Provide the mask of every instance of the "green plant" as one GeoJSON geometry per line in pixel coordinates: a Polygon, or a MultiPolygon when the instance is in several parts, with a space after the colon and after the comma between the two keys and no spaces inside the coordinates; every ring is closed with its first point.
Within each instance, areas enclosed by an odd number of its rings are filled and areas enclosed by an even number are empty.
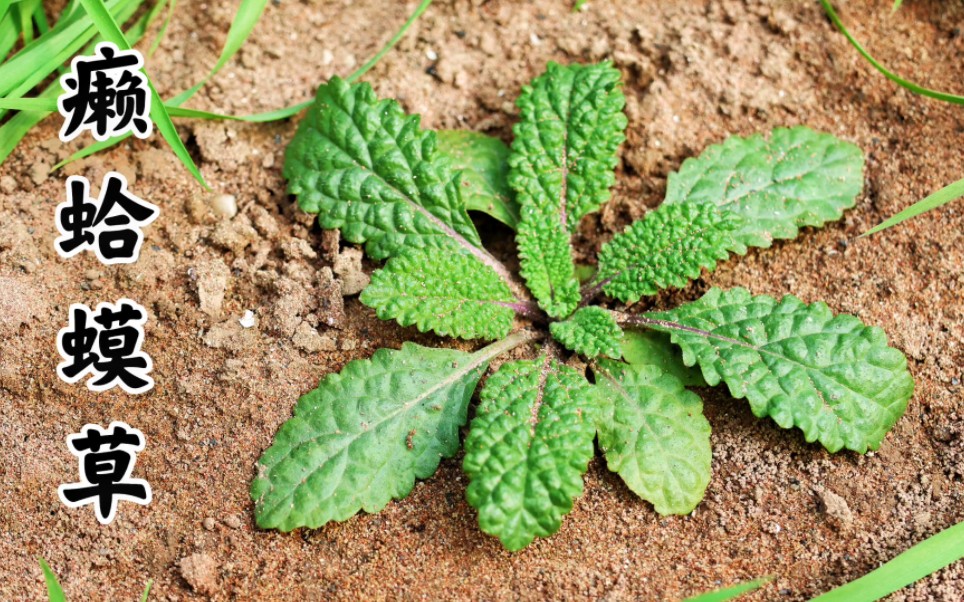
{"type": "Polygon", "coordinates": [[[736,584],[719,590],[708,592],[687,599],[683,602],[726,602],[738,598],[743,595],[756,590],[765,585],[772,580],[771,576],[736,584]]]}
{"type": "MultiPolygon", "coordinates": [[[[46,16],[38,0],[0,0],[0,56],[8,56],[20,36],[24,41],[23,48],[9,56],[0,67],[0,120],[10,111],[19,111],[0,127],[0,163],[5,161],[29,130],[49,114],[57,111],[56,100],[62,89],[58,80],[51,83],[37,97],[27,98],[23,96],[56,71],[80,49],[85,54],[90,54],[97,42],[106,39],[125,49],[137,43],[169,0],[160,0],[124,33],[120,25],[131,18],[145,3],[141,0],[70,0],[53,28],[46,27],[46,16]],[[33,39],[33,24],[43,34],[33,39]]],[[[249,36],[264,10],[268,0],[241,0],[217,63],[200,82],[163,103],[152,85],[152,119],[181,162],[203,186],[207,185],[177,134],[171,118],[181,117],[212,120],[229,120],[249,122],[270,122],[289,118],[309,106],[309,102],[254,115],[234,116],[186,108],[182,106],[228,63],[249,36]]],[[[401,39],[412,24],[431,5],[431,0],[422,0],[405,24],[378,53],[347,78],[352,81],[368,71],[401,39]]],[[[55,169],[108,148],[130,137],[123,135],[89,145],[56,165],[55,169]]],[[[176,6],[176,0],[170,0],[167,17],[147,55],[156,49],[176,6]]]]}
{"type": "Polygon", "coordinates": [[[946,529],[917,544],[868,574],[813,599],[812,602],[872,602],[883,598],[951,564],[964,558],[964,521],[946,529]]]}
{"type": "MultiPolygon", "coordinates": [[[[915,94],[954,104],[964,104],[964,96],[952,94],[924,87],[903,78],[889,70],[872,56],[849,31],[843,24],[829,0],[821,0],[821,4],[831,20],[863,58],[887,78],[915,94]]],[[[867,236],[891,227],[964,196],[964,178],[952,183],[917,202],[869,230],[861,236],[867,236]]],[[[892,10],[895,11],[900,8],[902,0],[895,0],[892,10]]]]}
{"type": "MultiPolygon", "coordinates": [[[[66,598],[62,588],[55,574],[43,558],[39,558],[38,560],[44,575],[45,582],[47,589],[49,602],[66,602],[66,598]]],[[[140,602],[147,602],[153,584],[153,580],[149,580],[140,598],[140,602]]]]}
{"type": "MultiPolygon", "coordinates": [[[[710,478],[710,425],[702,414],[702,402],[685,384],[727,385],[734,398],[747,398],[755,416],[769,416],[782,428],[800,427],[807,442],[820,441],[829,451],[876,449],[904,410],[914,388],[903,354],[887,345],[885,333],[848,315],[833,315],[825,304],[752,295],[745,289],[711,289],[700,299],[667,311],[632,313],[591,304],[602,295],[628,305],[665,288],[682,286],[729,255],[797,236],[800,227],[822,225],[853,205],[862,185],[863,155],[856,146],[803,127],[774,130],[770,136],[733,137],[686,162],[669,179],[665,202],[601,247],[596,274],[580,287],[569,241],[582,218],[607,202],[626,122],[619,72],[606,63],[586,66],[552,64],[523,91],[518,101],[521,115],[507,159],[507,181],[515,199],[472,205],[497,217],[513,214],[524,286],[482,244],[462,197],[463,176],[440,149],[439,139],[393,101],[377,99],[368,84],[350,84],[335,77],[321,88],[289,147],[283,172],[301,207],[379,260],[387,260],[360,297],[380,318],[445,336],[496,341],[472,353],[405,343],[400,350],[378,349],[371,359],[353,361],[302,398],[261,459],[251,490],[259,526],[284,530],[345,520],[361,510],[374,513],[435,472],[441,459],[455,455],[473,392],[491,361],[521,344],[545,343],[535,359],[505,361],[486,381],[464,444],[468,502],[478,510],[480,527],[513,551],[557,530],[579,494],[596,435],[611,469],[661,514],[685,514],[700,502],[710,478]],[[567,349],[586,359],[594,383],[566,357],[567,349]]],[[[456,160],[470,171],[492,169],[491,156],[476,164],[466,147],[456,160]]]]}

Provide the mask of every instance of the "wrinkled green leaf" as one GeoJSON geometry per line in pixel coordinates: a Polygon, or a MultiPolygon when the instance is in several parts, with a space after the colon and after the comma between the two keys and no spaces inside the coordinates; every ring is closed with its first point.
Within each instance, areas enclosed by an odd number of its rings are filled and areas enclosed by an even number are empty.
{"type": "Polygon", "coordinates": [[[769,247],[773,240],[795,238],[802,226],[818,226],[841,217],[843,210],[853,207],[863,184],[863,154],[859,147],[830,135],[801,126],[790,129],[776,128],[767,139],[758,134],[746,138],[734,136],[717,145],[710,146],[698,157],[685,160],[679,171],[669,175],[665,203],[694,202],[710,202],[743,218],[743,226],[733,234],[737,244],[730,250],[743,254],[748,246],[769,247]]]}
{"type": "Polygon", "coordinates": [[[593,454],[593,408],[594,404],[589,383],[574,370],[555,361],[547,355],[539,360],[507,362],[487,380],[481,394],[481,400],[465,444],[464,468],[471,480],[466,492],[469,503],[478,510],[480,527],[484,532],[498,537],[506,548],[513,551],[524,548],[536,537],[546,537],[558,531],[563,517],[572,509],[574,498],[581,494],[583,485],[582,477],[593,454]]]}
{"type": "Polygon", "coordinates": [[[624,98],[620,90],[619,72],[608,63],[562,66],[551,62],[545,72],[524,89],[517,102],[521,120],[514,128],[515,136],[511,148],[509,181],[520,207],[520,219],[516,237],[521,263],[521,272],[541,307],[551,316],[561,318],[572,312],[580,302],[579,287],[571,255],[570,236],[586,213],[597,210],[609,197],[609,189],[615,181],[616,149],[623,139],[626,118],[622,113],[624,98]]]}
{"type": "Polygon", "coordinates": [[[540,306],[549,315],[556,318],[563,318],[569,315],[577,306],[580,300],[580,290],[571,255],[571,250],[568,234],[563,231],[557,222],[547,221],[523,207],[522,213],[523,217],[517,228],[517,244],[521,265],[520,272],[540,306]]]}
{"type": "Polygon", "coordinates": [[[331,521],[344,521],[361,510],[375,512],[385,507],[391,499],[406,497],[417,479],[433,475],[442,457],[451,457],[458,449],[460,427],[465,423],[468,402],[493,353],[493,345],[474,354],[444,349],[432,349],[405,342],[400,350],[379,349],[369,360],[353,360],[339,373],[326,376],[315,390],[299,398],[293,417],[280,428],[274,442],[259,461],[258,475],[251,488],[258,526],[288,531],[299,527],[317,528],[331,521]]]}
{"type": "Polygon", "coordinates": [[[343,238],[354,243],[366,243],[366,250],[372,258],[385,259],[408,247],[460,248],[484,255],[477,232],[463,206],[459,181],[446,160],[438,153],[435,132],[420,130],[418,115],[406,115],[395,100],[378,100],[368,83],[350,84],[334,76],[328,83],[319,87],[315,102],[309,109],[287,151],[284,172],[290,192],[298,196],[298,204],[305,212],[316,213],[323,228],[340,228],[343,238]]]}
{"type": "Polygon", "coordinates": [[[519,209],[507,181],[509,148],[499,139],[472,131],[458,130],[443,130],[437,132],[440,151],[451,159],[454,168],[462,171],[462,197],[465,203],[466,209],[485,213],[514,229],[519,221],[519,209]]]}
{"type": "Polygon", "coordinates": [[[632,366],[621,362],[600,360],[593,368],[600,407],[597,422],[600,446],[605,454],[609,470],[618,473],[632,491],[652,504],[659,514],[686,514],[692,511],[702,499],[711,475],[710,425],[702,413],[702,400],[695,394],[686,390],[678,379],[652,365],[632,366]]]}
{"type": "Polygon", "coordinates": [[[566,321],[550,323],[550,330],[553,337],[568,349],[590,358],[602,355],[618,359],[621,355],[620,343],[624,334],[610,311],[599,307],[591,306],[579,309],[566,321]]]}
{"type": "Polygon", "coordinates": [[[634,366],[639,367],[653,365],[662,372],[671,374],[682,382],[684,386],[703,387],[708,386],[698,368],[687,367],[683,362],[682,355],[678,348],[673,345],[668,334],[651,330],[625,330],[621,346],[623,359],[628,363],[634,366]]]}
{"type": "Polygon", "coordinates": [[[587,283],[592,279],[593,279],[597,272],[597,266],[594,265],[578,264],[575,267],[575,274],[580,283],[587,283]]]}
{"type": "Polygon", "coordinates": [[[688,367],[698,363],[708,384],[714,386],[724,380],[734,398],[747,398],[756,417],[770,416],[782,428],[800,427],[808,442],[819,441],[832,453],[845,447],[861,453],[878,448],[885,435],[903,413],[915,387],[903,353],[887,345],[887,337],[880,328],[864,326],[854,315],[833,315],[825,303],[806,304],[790,294],[778,301],[768,296],[753,296],[743,288],[723,291],[714,287],[700,299],[666,312],[647,314],[650,319],[667,321],[654,327],[670,332],[673,342],[682,348],[684,361],[688,367]]]}
{"type": "Polygon", "coordinates": [[[599,268],[594,281],[594,291],[600,289],[625,303],[635,303],[643,296],[655,295],[659,290],[671,287],[683,287],[692,279],[699,277],[703,268],[712,271],[718,262],[728,257],[730,249],[737,247],[733,235],[742,225],[743,219],[710,203],[664,204],[627,228],[603,246],[599,254],[599,268]]]}
{"type": "Polygon", "coordinates": [[[378,317],[383,320],[395,319],[402,326],[416,325],[422,333],[431,330],[442,336],[453,336],[469,339],[477,338],[494,339],[506,336],[512,327],[515,313],[512,307],[516,301],[508,287],[491,268],[469,254],[456,251],[440,253],[436,250],[410,249],[390,259],[384,268],[373,273],[371,282],[360,295],[362,303],[375,309],[378,317]]]}

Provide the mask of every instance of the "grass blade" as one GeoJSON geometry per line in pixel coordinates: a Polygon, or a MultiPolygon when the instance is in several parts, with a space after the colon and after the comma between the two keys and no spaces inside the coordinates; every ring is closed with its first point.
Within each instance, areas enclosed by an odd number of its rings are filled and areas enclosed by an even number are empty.
{"type": "MultiPolygon", "coordinates": [[[[215,67],[199,82],[165,103],[169,116],[176,114],[171,110],[188,100],[236,54],[255,26],[267,4],[267,0],[244,0],[229,30],[227,39],[215,67]]],[[[229,119],[258,122],[280,120],[291,116],[308,106],[307,102],[295,106],[262,114],[260,118],[256,116],[252,116],[236,118],[200,111],[190,114],[190,110],[184,109],[179,116],[196,117],[204,119],[229,119]]],[[[102,141],[98,141],[73,154],[53,167],[56,170],[71,162],[84,158],[111,147],[129,137],[129,133],[102,141]]],[[[172,0],[166,19],[148,54],[154,53],[169,23],[176,1],[172,0]]],[[[206,186],[201,178],[202,184],[206,186]]]]}
{"type": "Polygon", "coordinates": [[[50,28],[46,15],[44,11],[42,2],[38,1],[35,5],[33,11],[33,19],[36,25],[38,32],[42,35],[49,32],[50,28]]]}
{"type": "Polygon", "coordinates": [[[48,99],[41,97],[33,97],[31,98],[0,98],[0,108],[8,110],[29,111],[41,111],[49,113],[53,112],[57,110],[57,103],[56,99],[48,99]]]}
{"type": "MultiPolygon", "coordinates": [[[[280,109],[246,116],[234,116],[180,107],[191,95],[187,93],[200,86],[194,86],[168,101],[166,105],[170,116],[211,120],[230,120],[261,123],[280,120],[292,117],[309,106],[312,101],[308,101],[280,109]]],[[[354,81],[374,66],[402,38],[413,23],[431,4],[431,0],[423,0],[403,26],[375,56],[346,79],[354,81]]],[[[127,138],[128,134],[100,142],[96,142],[76,152],[52,168],[56,170],[71,162],[82,159],[114,145],[127,138]]],[[[0,161],[5,156],[0,152],[0,161]]]]}
{"type": "Polygon", "coordinates": [[[940,100],[957,104],[964,104],[964,96],[947,93],[924,87],[904,79],[890,71],[876,60],[851,34],[845,27],[834,10],[829,0],[820,0],[826,12],[832,21],[854,47],[869,63],[890,80],[911,91],[921,95],[940,100]]]}
{"type": "Polygon", "coordinates": [[[287,107],[266,112],[240,116],[227,115],[199,110],[173,106],[169,106],[169,112],[174,117],[190,118],[206,120],[227,120],[257,123],[271,122],[289,118],[310,106],[313,101],[308,101],[287,107]]]}
{"type": "Polygon", "coordinates": [[[432,0],[423,0],[408,19],[399,30],[379,52],[357,70],[348,76],[345,80],[351,83],[357,80],[373,67],[402,39],[409,28],[431,4],[432,0]]]}
{"type": "Polygon", "coordinates": [[[258,21],[267,3],[267,0],[242,0],[228,33],[225,43],[218,61],[209,73],[200,81],[174,98],[171,103],[178,106],[189,99],[209,81],[236,53],[244,43],[258,21]]]}
{"type": "MultiPolygon", "coordinates": [[[[47,116],[57,110],[56,99],[63,90],[58,82],[52,82],[38,97],[22,100],[36,101],[38,107],[43,106],[45,110],[24,110],[15,115],[6,123],[0,126],[0,165],[5,161],[29,130],[47,116]]],[[[153,15],[149,13],[140,18],[137,23],[127,33],[128,42],[133,45],[137,43],[145,31],[153,15]]],[[[60,27],[78,5],[72,1],[64,11],[64,15],[55,27],[60,27]]],[[[100,40],[100,36],[96,36],[88,45],[82,53],[89,54],[100,40]]],[[[5,99],[0,99],[0,106],[6,103],[13,104],[20,101],[5,99]]],[[[79,16],[83,16],[83,9],[77,8],[79,16]]]]}
{"type": "Polygon", "coordinates": [[[725,602],[736,598],[746,593],[756,590],[772,580],[774,578],[769,576],[750,581],[741,583],[718,590],[701,594],[687,599],[683,602],[725,602]]]}
{"type": "MultiPolygon", "coordinates": [[[[0,127],[0,164],[6,159],[23,138],[36,124],[49,115],[50,111],[20,111],[0,127]]],[[[29,100],[41,100],[47,98],[51,99],[55,107],[56,99],[60,90],[59,84],[52,84],[36,99],[29,100]]]]}
{"type": "MultiPolygon", "coordinates": [[[[25,94],[63,64],[97,33],[92,24],[82,19],[73,19],[71,23],[61,28],[55,28],[25,47],[7,62],[0,66],[0,97],[12,96],[15,89],[20,91],[19,96],[25,94]]],[[[100,8],[109,14],[116,15],[120,10],[133,4],[135,9],[137,5],[130,0],[111,0],[105,3],[100,2],[100,8]]]]}
{"type": "MultiPolygon", "coordinates": [[[[153,86],[148,76],[148,84],[152,96],[152,100],[150,113],[155,125],[177,156],[205,189],[210,189],[177,133],[165,106],[153,86]]],[[[82,5],[89,15],[105,39],[116,44],[121,50],[129,50],[131,47],[122,31],[100,0],[80,0],[82,5]]]]}
{"type": "Polygon", "coordinates": [[[24,45],[30,44],[33,40],[32,3],[25,2],[15,3],[14,9],[17,13],[19,21],[19,29],[24,40],[24,45]]]}
{"type": "Polygon", "coordinates": [[[18,37],[17,27],[15,23],[14,15],[9,10],[10,0],[0,0],[0,59],[5,58],[14,46],[18,37]]]}
{"type": "Polygon", "coordinates": [[[873,602],[935,572],[964,557],[964,522],[955,525],[921,542],[870,573],[814,599],[810,602],[873,602]]]}
{"type": "Polygon", "coordinates": [[[126,37],[129,41],[132,38],[140,39],[145,35],[146,30],[155,19],[166,4],[168,0],[158,0],[148,13],[138,20],[126,33],[126,37]]]}
{"type": "Polygon", "coordinates": [[[147,602],[151,589],[153,585],[153,579],[149,580],[141,597],[139,602],[147,602]]]}
{"type": "Polygon", "coordinates": [[[66,602],[65,596],[56,576],[43,558],[38,558],[41,567],[43,572],[47,588],[49,602],[66,602]]]}
{"type": "Polygon", "coordinates": [[[864,233],[860,236],[867,236],[891,227],[930,210],[941,206],[964,196],[964,178],[943,188],[905,209],[878,225],[864,233]]]}
{"type": "Polygon", "coordinates": [[[150,46],[146,56],[151,57],[158,49],[166,33],[174,13],[177,4],[177,0],[171,0],[169,4],[167,13],[163,22],[150,46]]]}

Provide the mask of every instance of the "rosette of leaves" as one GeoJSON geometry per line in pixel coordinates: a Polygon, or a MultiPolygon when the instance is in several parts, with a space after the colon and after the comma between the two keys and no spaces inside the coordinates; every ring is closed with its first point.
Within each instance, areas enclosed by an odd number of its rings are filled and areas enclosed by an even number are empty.
{"type": "Polygon", "coordinates": [[[463,468],[470,478],[466,495],[483,529],[514,551],[557,531],[579,494],[596,439],[610,469],[661,514],[685,514],[700,502],[711,477],[710,427],[699,396],[686,387],[726,385],[734,399],[747,399],[752,412],[831,450],[875,450],[904,411],[914,387],[905,359],[880,330],[822,304],[714,288],[698,299],[667,311],[640,313],[618,308],[669,287],[681,287],[732,254],[795,237],[803,226],[821,226],[854,205],[862,185],[863,155],[856,146],[805,127],[775,130],[767,136],[733,137],[688,160],[669,179],[665,202],[602,246],[595,275],[581,284],[572,257],[571,237],[583,217],[599,209],[609,197],[626,122],[619,71],[606,64],[550,66],[519,95],[520,116],[511,146],[479,134],[426,131],[393,100],[379,100],[368,85],[333,79],[322,87],[287,151],[284,174],[301,208],[384,262],[360,297],[380,318],[443,336],[493,341],[470,352],[405,343],[399,350],[380,349],[369,359],[354,361],[302,397],[260,461],[251,490],[258,525],[285,531],[345,520],[361,511],[377,512],[435,472],[442,459],[456,455],[474,392],[494,358],[524,344],[529,359],[506,361],[485,381],[465,440],[463,468]],[[484,211],[515,230],[522,281],[484,248],[469,211],[484,211]]]}

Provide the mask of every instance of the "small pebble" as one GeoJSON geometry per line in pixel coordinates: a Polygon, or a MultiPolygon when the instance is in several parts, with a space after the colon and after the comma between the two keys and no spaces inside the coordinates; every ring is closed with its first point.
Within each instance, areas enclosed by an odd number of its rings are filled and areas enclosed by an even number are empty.
{"type": "Polygon", "coordinates": [[[239,323],[244,329],[251,328],[255,325],[255,318],[253,310],[246,310],[242,318],[239,319],[239,323]]]}
{"type": "Polygon", "coordinates": [[[237,529],[241,528],[242,524],[240,518],[236,515],[230,515],[224,519],[225,525],[232,529],[237,529]]]}
{"type": "Polygon", "coordinates": [[[211,517],[206,517],[202,522],[203,528],[209,531],[213,531],[216,527],[216,523],[215,519],[211,517]]]}
{"type": "Polygon", "coordinates": [[[225,194],[221,194],[213,197],[210,202],[211,206],[215,213],[223,217],[232,218],[238,213],[237,201],[235,195],[225,194]]]}
{"type": "Polygon", "coordinates": [[[3,193],[8,194],[12,194],[16,190],[17,186],[17,182],[12,176],[7,175],[0,178],[0,189],[3,193]]]}

